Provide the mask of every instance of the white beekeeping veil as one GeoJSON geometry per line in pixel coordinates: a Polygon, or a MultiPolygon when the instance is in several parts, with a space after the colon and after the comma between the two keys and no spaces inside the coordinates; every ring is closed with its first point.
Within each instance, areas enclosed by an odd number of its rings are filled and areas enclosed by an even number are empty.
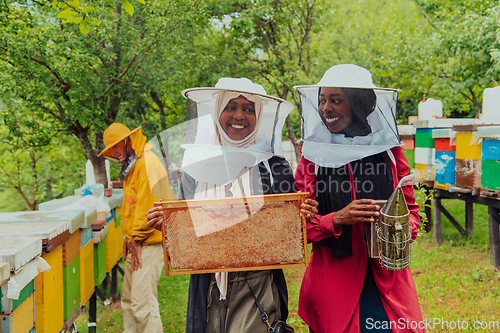
{"type": "MultiPolygon", "coordinates": [[[[181,93],[188,99],[188,121],[168,129],[153,137],[149,142],[152,146],[152,150],[161,162],[163,168],[169,175],[170,187],[175,194],[179,187],[179,180],[177,176],[184,171],[199,182],[217,185],[225,185],[234,181],[244,168],[250,168],[261,162],[266,161],[274,155],[281,155],[282,137],[282,130],[286,117],[293,108],[292,104],[282,99],[267,95],[263,87],[245,78],[221,78],[215,87],[194,88],[185,90],[181,93]],[[240,141],[232,141],[221,128],[218,121],[221,110],[229,100],[242,96],[255,104],[256,120],[255,130],[244,139],[240,141]]],[[[157,186],[161,189],[154,193],[168,193],[162,190],[165,186],[165,181],[161,182],[162,174],[155,179],[149,177],[151,187],[157,186]]]]}
{"type": "Polygon", "coordinates": [[[331,67],[324,75],[318,84],[314,85],[295,86],[300,95],[302,106],[302,138],[304,142],[302,149],[303,156],[317,165],[325,167],[338,168],[350,162],[385,151],[401,144],[397,128],[396,117],[397,89],[377,88],[372,81],[371,72],[356,65],[344,64],[331,67]]]}
{"type": "Polygon", "coordinates": [[[195,112],[197,116],[197,124],[189,127],[187,137],[194,138],[194,142],[187,141],[182,146],[185,150],[182,162],[182,169],[198,181],[220,185],[226,184],[234,180],[244,167],[252,167],[263,161],[267,160],[274,155],[281,155],[282,135],[282,130],[286,117],[293,108],[292,104],[282,99],[267,95],[263,87],[245,78],[236,79],[232,78],[221,78],[214,87],[194,88],[183,91],[183,95],[188,99],[188,104],[195,108],[195,112]],[[219,125],[219,118],[221,110],[229,100],[242,96],[255,103],[255,108],[257,119],[255,130],[242,141],[234,141],[229,138],[219,125]]]}

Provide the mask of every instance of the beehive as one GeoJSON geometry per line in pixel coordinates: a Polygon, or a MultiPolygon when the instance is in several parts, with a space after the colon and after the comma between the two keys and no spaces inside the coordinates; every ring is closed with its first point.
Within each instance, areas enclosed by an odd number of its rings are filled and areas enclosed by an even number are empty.
{"type": "Polygon", "coordinates": [[[404,144],[402,147],[410,168],[414,168],[414,160],[415,138],[415,128],[411,125],[398,125],[398,132],[401,140],[404,144]]]}
{"type": "Polygon", "coordinates": [[[455,145],[451,137],[455,134],[450,127],[445,129],[437,129],[433,130],[432,134],[435,141],[435,177],[436,187],[439,187],[440,183],[446,189],[450,186],[454,186],[455,182],[456,155],[455,150],[455,145]]]}
{"type": "Polygon", "coordinates": [[[478,137],[482,139],[481,181],[481,187],[488,190],[496,191],[500,191],[500,126],[492,126],[490,127],[482,127],[478,128],[478,137]]]}
{"type": "Polygon", "coordinates": [[[69,236],[69,229],[67,223],[63,222],[26,223],[15,223],[11,222],[5,223],[0,222],[0,238],[5,238],[16,239],[28,237],[38,237],[42,239],[42,250],[44,253],[49,252],[56,248],[68,240],[69,236]]]}
{"type": "Polygon", "coordinates": [[[18,299],[17,300],[13,299],[12,302],[12,311],[14,311],[27,299],[34,293],[34,280],[33,280],[27,284],[21,291],[18,299]]]}
{"type": "MultiPolygon", "coordinates": [[[[56,199],[42,203],[40,203],[38,207],[39,211],[45,211],[66,210],[70,210],[72,205],[83,197],[77,196],[69,196],[61,199],[56,199]]],[[[87,228],[97,219],[97,215],[96,209],[79,209],[84,211],[85,217],[85,222],[79,227],[83,228],[87,228]]]]}
{"type": "Polygon", "coordinates": [[[60,246],[53,251],[42,255],[42,257],[47,263],[51,267],[50,271],[40,273],[35,279],[35,302],[36,324],[37,333],[46,333],[59,332],[63,327],[64,322],[63,282],[62,247],[60,246]]]}
{"type": "Polygon", "coordinates": [[[481,160],[481,144],[479,139],[477,136],[477,132],[458,132],[456,135],[456,159],[473,160],[481,160]]]}
{"type": "Polygon", "coordinates": [[[300,193],[240,198],[229,198],[205,200],[170,201],[157,203],[165,208],[164,241],[166,274],[170,274],[169,267],[182,270],[174,273],[192,273],[196,271],[208,271],[256,269],[267,269],[278,266],[282,263],[299,263],[306,256],[303,222],[299,214],[300,204],[307,194],[300,193]],[[234,224],[235,220],[240,222],[234,224]]]}
{"type": "Polygon", "coordinates": [[[116,207],[115,212],[115,225],[116,227],[120,226],[121,222],[121,218],[122,208],[120,205],[120,207],[116,207]]]}
{"type": "Polygon", "coordinates": [[[117,249],[117,241],[115,224],[112,223],[107,224],[108,229],[108,233],[105,239],[105,261],[106,273],[109,273],[114,266],[116,265],[117,261],[117,257],[118,257],[116,253],[117,249]]]}
{"type": "Polygon", "coordinates": [[[10,280],[17,284],[17,288],[10,290],[11,286],[10,284],[6,284],[1,287],[3,295],[8,297],[2,297],[1,303],[2,313],[9,315],[25,300],[34,292],[34,280],[38,273],[37,266],[35,260],[32,260],[17,270],[15,274],[10,274],[10,280]]]}
{"type": "Polygon", "coordinates": [[[415,141],[415,148],[419,147],[420,148],[430,148],[430,149],[434,148],[434,140],[432,137],[432,128],[416,128],[415,141]]]}
{"type": "Polygon", "coordinates": [[[121,225],[118,226],[117,227],[115,223],[115,230],[116,243],[115,256],[115,261],[118,262],[123,255],[123,251],[124,237],[123,231],[121,225]]]}
{"type": "Polygon", "coordinates": [[[460,187],[471,188],[477,188],[481,187],[481,160],[461,159],[456,159],[455,178],[455,182],[456,186],[460,187]]]}
{"type": "Polygon", "coordinates": [[[15,311],[8,315],[0,315],[0,328],[2,333],[29,333],[33,331],[34,325],[34,295],[32,294],[25,300],[19,305],[15,311]]]}
{"type": "Polygon", "coordinates": [[[0,248],[0,262],[8,262],[10,265],[12,271],[16,272],[29,262],[34,258],[42,253],[42,239],[38,237],[14,238],[4,238],[0,237],[2,246],[0,248]]]}
{"type": "Polygon", "coordinates": [[[94,274],[94,245],[92,241],[89,241],[85,246],[80,248],[80,295],[81,305],[85,306],[92,295],[94,291],[95,287],[94,274]]]}
{"type": "Polygon", "coordinates": [[[27,212],[1,213],[0,216],[0,223],[28,223],[51,222],[64,222],[68,224],[68,227],[71,234],[78,230],[80,226],[82,226],[85,221],[84,211],[66,211],[63,210],[59,211],[51,211],[39,212],[35,211],[27,212]]]}
{"type": "Polygon", "coordinates": [[[416,147],[414,151],[415,153],[415,165],[416,175],[418,180],[425,180],[430,181],[434,180],[434,174],[435,152],[434,148],[426,148],[416,147]]]}
{"type": "Polygon", "coordinates": [[[453,130],[457,132],[456,137],[456,165],[455,172],[456,186],[468,188],[481,188],[481,141],[477,135],[477,124],[470,125],[454,126],[453,130]]]}
{"type": "Polygon", "coordinates": [[[80,231],[79,247],[81,248],[83,247],[89,242],[93,240],[93,230],[91,225],[90,227],[86,228],[81,228],[80,231]]]}
{"type": "Polygon", "coordinates": [[[62,245],[63,247],[63,267],[67,267],[70,263],[74,261],[75,258],[79,256],[80,240],[80,236],[79,232],[74,232],[76,233],[71,234],[68,240],[62,245]]]}
{"type": "Polygon", "coordinates": [[[67,320],[80,305],[81,307],[80,290],[80,259],[78,255],[69,265],[63,268],[63,285],[64,307],[64,320],[67,320]]]}
{"type": "Polygon", "coordinates": [[[95,286],[100,286],[101,284],[104,280],[106,276],[105,251],[105,244],[106,243],[102,242],[100,243],[94,244],[94,250],[93,254],[94,258],[94,282],[95,286]]]}

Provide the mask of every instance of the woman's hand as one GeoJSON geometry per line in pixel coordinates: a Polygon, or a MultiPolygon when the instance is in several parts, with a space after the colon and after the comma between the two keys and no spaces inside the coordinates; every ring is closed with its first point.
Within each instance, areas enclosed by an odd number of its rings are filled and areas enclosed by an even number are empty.
{"type": "Polygon", "coordinates": [[[306,222],[310,222],[313,217],[318,213],[317,206],[318,208],[318,203],[316,200],[310,199],[305,199],[301,206],[300,214],[306,218],[306,222]]]}
{"type": "Polygon", "coordinates": [[[151,208],[147,213],[147,224],[148,226],[156,229],[161,231],[161,229],[163,221],[163,209],[162,205],[157,207],[151,208]]]}
{"type": "Polygon", "coordinates": [[[342,209],[338,211],[334,214],[333,221],[333,226],[336,227],[343,225],[351,225],[360,222],[370,223],[374,222],[374,216],[378,216],[380,214],[379,212],[380,206],[376,205],[376,201],[371,199],[358,199],[360,200],[355,200],[342,209]]]}

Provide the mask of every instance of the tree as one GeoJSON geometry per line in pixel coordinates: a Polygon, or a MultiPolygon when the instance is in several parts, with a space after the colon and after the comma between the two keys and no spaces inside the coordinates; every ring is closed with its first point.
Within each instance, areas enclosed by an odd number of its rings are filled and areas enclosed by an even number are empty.
{"type": "Polygon", "coordinates": [[[395,65],[401,70],[412,74],[425,84],[421,89],[424,93],[423,98],[435,96],[443,100],[445,114],[456,116],[468,116],[478,117],[482,107],[482,93],[485,88],[495,85],[498,79],[499,68],[495,68],[493,49],[500,49],[500,42],[497,38],[497,34],[500,28],[500,23],[498,19],[499,5],[492,4],[486,0],[440,0],[434,1],[416,0],[422,15],[428,22],[428,34],[417,34],[408,41],[405,48],[400,49],[400,56],[406,55],[403,61],[395,65]]]}
{"type": "Polygon", "coordinates": [[[120,110],[135,105],[148,93],[157,87],[158,82],[150,79],[153,73],[162,72],[162,68],[156,65],[161,54],[150,54],[158,43],[168,43],[168,35],[182,24],[191,19],[200,8],[200,0],[168,1],[159,1],[139,7],[133,17],[123,12],[127,2],[113,1],[111,6],[108,1],[88,1],[96,11],[100,27],[83,36],[75,25],[64,25],[53,20],[56,10],[46,5],[39,5],[34,8],[20,6],[16,3],[8,4],[3,3],[0,13],[0,83],[3,103],[10,107],[13,102],[3,96],[13,96],[28,109],[37,112],[36,118],[53,120],[47,131],[62,130],[75,136],[83,147],[86,157],[92,161],[96,175],[96,181],[107,185],[103,159],[96,156],[103,149],[102,132],[109,125],[114,122],[120,110]]]}
{"type": "MultiPolygon", "coordinates": [[[[304,81],[310,74],[314,50],[311,46],[312,35],[316,32],[316,21],[318,17],[318,6],[315,0],[300,0],[292,1],[270,0],[246,1],[233,2],[220,12],[218,25],[214,27],[214,34],[218,34],[219,44],[224,44],[224,49],[232,55],[237,61],[233,62],[239,76],[245,75],[263,80],[268,92],[287,100],[291,95],[300,113],[300,99],[293,94],[293,85],[300,81],[304,81]]],[[[297,160],[300,160],[299,141],[296,136],[290,115],[286,120],[287,131],[294,145],[297,160]]]]}
{"type": "Polygon", "coordinates": [[[69,194],[82,178],[82,170],[78,171],[77,167],[82,161],[82,152],[71,147],[71,139],[63,137],[59,131],[46,133],[44,121],[35,117],[36,113],[22,109],[22,103],[17,103],[18,109],[10,109],[4,108],[0,109],[0,157],[2,161],[0,165],[0,188],[14,188],[21,198],[27,210],[34,211],[40,201],[51,199],[54,195],[63,194],[69,194]]]}

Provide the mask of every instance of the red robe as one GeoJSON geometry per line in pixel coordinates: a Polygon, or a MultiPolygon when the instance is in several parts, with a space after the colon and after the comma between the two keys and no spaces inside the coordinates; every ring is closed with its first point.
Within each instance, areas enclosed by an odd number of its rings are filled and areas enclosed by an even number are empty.
{"type": "MultiPolygon", "coordinates": [[[[335,211],[324,216],[316,215],[307,225],[307,240],[313,243],[311,259],[303,279],[300,292],[298,314],[315,333],[360,332],[358,301],[361,293],[369,258],[365,240],[363,223],[352,225],[352,256],[332,256],[330,249],[322,247],[319,242],[328,237],[339,237],[343,227],[333,228],[333,217],[335,211]]],[[[393,332],[424,332],[424,326],[413,279],[410,268],[398,271],[390,271],[380,266],[378,259],[371,259],[374,278],[393,332]]],[[[315,199],[316,176],[314,163],[302,158],[298,166],[295,177],[297,190],[311,193],[310,198],[315,199]]],[[[404,186],[403,190],[410,213],[410,226],[412,230],[412,240],[416,238],[420,220],[418,213],[419,207],[415,202],[412,186],[404,186]]],[[[392,164],[393,178],[396,187],[401,178],[411,173],[410,169],[402,148],[396,147],[391,149],[396,161],[396,165],[392,164]]],[[[367,323],[367,327],[377,327],[375,322],[367,323]]]]}

